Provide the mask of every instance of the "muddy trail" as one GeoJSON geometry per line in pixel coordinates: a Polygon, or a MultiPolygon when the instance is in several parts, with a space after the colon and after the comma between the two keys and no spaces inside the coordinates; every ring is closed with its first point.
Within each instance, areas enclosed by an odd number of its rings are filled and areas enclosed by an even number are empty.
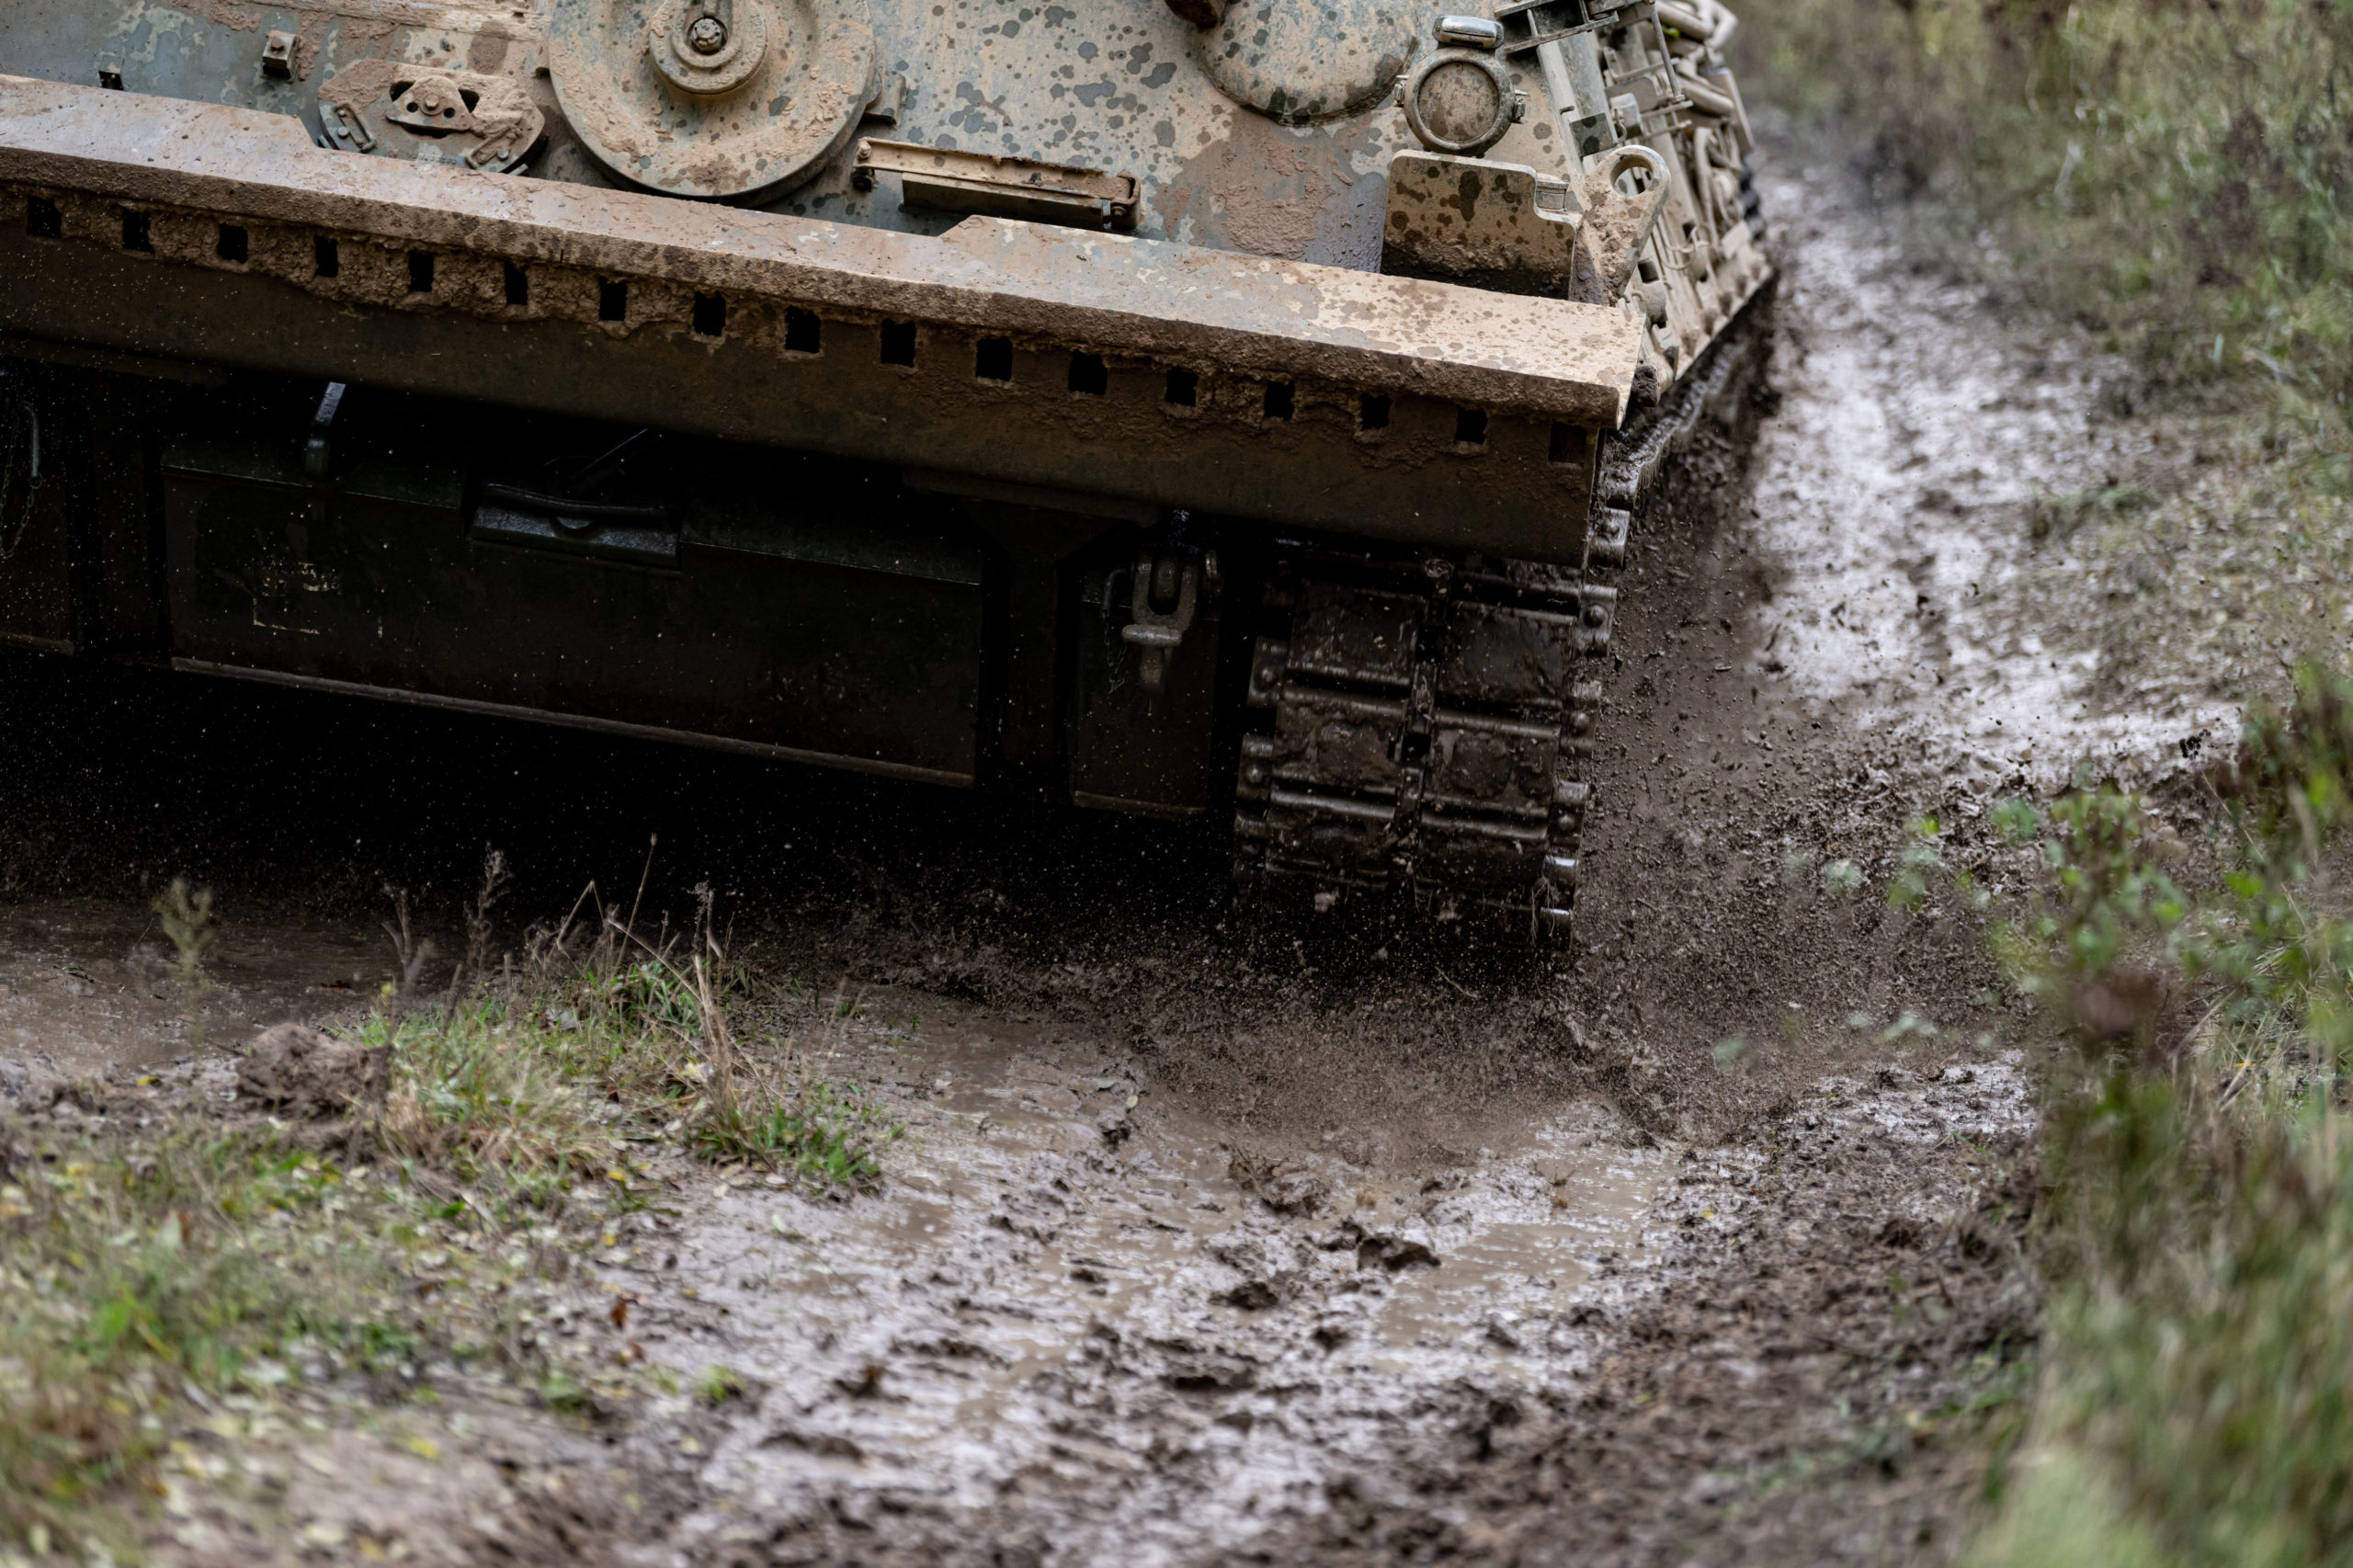
{"type": "Polygon", "coordinates": [[[450,1380],[428,1412],[436,1460],[371,1449],[352,1419],[261,1490],[213,1487],[168,1523],[157,1552],[184,1562],[273,1561],[345,1547],[419,1561],[1013,1564],[1415,1562],[1744,1563],[1940,1560],[1983,1464],[1955,1409],[1998,1381],[2031,1335],[2036,1303],[2016,1255],[2018,1154],[2031,1120],[2019,1009],[1991,965],[1968,892],[2021,874],[1985,816],[2000,794],[2050,789],[2077,765],[2157,778],[2222,711],[2144,715],[2103,703],[2096,666],[2050,654],[2021,610],[2033,507],[2109,460],[2092,414],[2106,365],[2006,324],[1978,285],[1912,261],[1886,218],[1850,200],[1836,170],[1777,167],[1767,183],[1785,272],[1756,433],[1699,442],[1674,504],[1632,558],[1612,663],[1577,953],[1538,960],[1396,932],[1344,933],[1232,908],[1220,829],[1087,820],[562,732],[12,656],[0,669],[13,739],[0,769],[0,1053],[18,1075],[162,1069],[202,1074],[268,1022],[345,1018],[392,975],[384,889],[407,890],[447,951],[487,844],[516,866],[510,942],[594,888],[680,923],[706,883],[751,963],[830,1002],[790,1047],[829,1077],[863,1085],[908,1126],[880,1194],[835,1203],[699,1166],[536,1309],[539,1333],[588,1360],[670,1368],[685,1389],[726,1368],[744,1392],[714,1410],[682,1393],[560,1418],[450,1380]],[[216,889],[223,932],[199,1006],[175,1003],[149,899],[176,874],[216,889]]]}

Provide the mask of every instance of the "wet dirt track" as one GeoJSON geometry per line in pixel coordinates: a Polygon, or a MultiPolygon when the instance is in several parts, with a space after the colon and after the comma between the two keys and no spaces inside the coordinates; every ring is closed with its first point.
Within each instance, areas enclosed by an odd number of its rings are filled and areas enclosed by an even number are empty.
{"type": "MultiPolygon", "coordinates": [[[[2030,1330],[1999,1190],[2029,1117],[2027,1088],[1984,941],[1946,882],[1914,914],[1882,899],[1907,819],[1938,814],[1948,864],[2007,874],[1979,819],[1998,790],[2048,783],[2086,753],[2114,769],[2158,770],[2185,716],[2111,712],[2008,611],[2032,501],[2099,456],[2086,415],[2101,367],[2012,333],[1971,289],[1921,273],[1830,176],[1782,173],[1767,188],[1786,258],[1773,383],[1752,451],[1699,449],[1683,494],[1626,574],[1575,967],[1255,923],[1226,911],[1215,835],[1043,816],[907,790],[442,716],[11,660],[0,884],[0,1052],[142,1066],[230,1044],[275,1016],[333,1019],[389,974],[381,885],[411,888],[445,923],[491,841],[517,864],[517,919],[558,915],[585,882],[631,889],[657,835],[648,906],[683,913],[698,881],[720,888],[754,957],[863,997],[825,1048],[909,1121],[884,1194],[846,1205],[708,1183],[621,1236],[556,1330],[696,1375],[723,1364],[752,1381],[723,1419],[676,1400],[593,1437],[489,1413],[443,1435],[449,1469],[354,1488],[295,1475],[284,1515],[388,1530],[421,1560],[1043,1564],[1462,1561],[1649,1563],[1935,1560],[1971,1470],[1933,1440],[1940,1408],[2030,1330]],[[221,990],[193,1021],[158,999],[147,898],[182,870],[222,890],[221,990]],[[1821,869],[1846,861],[1864,878],[1855,897],[1826,891],[1821,869]]],[[[268,1557],[267,1543],[200,1530],[165,1549],[192,1562],[268,1557]]]]}

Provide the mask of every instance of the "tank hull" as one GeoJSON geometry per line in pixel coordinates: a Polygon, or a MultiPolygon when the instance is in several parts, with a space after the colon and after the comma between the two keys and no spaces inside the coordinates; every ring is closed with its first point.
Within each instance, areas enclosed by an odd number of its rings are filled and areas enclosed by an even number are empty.
{"type": "Polygon", "coordinates": [[[1629,525],[1685,389],[1772,279],[1733,173],[1747,131],[1696,34],[1728,30],[1720,9],[1542,0],[1367,54],[1399,24],[1384,0],[1316,0],[1347,23],[1336,33],[1269,10],[1247,58],[1212,47],[1247,6],[1050,19],[1020,42],[1010,6],[952,66],[907,53],[929,24],[857,0],[669,0],[639,57],[635,0],[552,0],[498,17],[422,5],[226,14],[138,0],[109,19],[34,0],[1,25],[0,134],[0,641],[226,676],[546,721],[1172,818],[1232,814],[1243,882],[1501,914],[1540,934],[1565,930],[1586,798],[1581,772],[1629,525]],[[778,95],[773,127],[725,108],[733,44],[696,62],[687,26],[781,42],[758,70],[841,74],[850,94],[778,95]],[[631,155],[630,96],[594,80],[608,67],[693,81],[664,123],[710,158],[631,155]],[[1086,135],[1035,111],[1116,32],[1125,51],[1086,135]],[[1551,53],[1566,37],[1610,66],[1608,109],[1573,120],[1551,53]],[[1495,125],[1439,143],[1429,124],[1483,90],[1495,125]],[[982,86],[1006,115],[995,151],[968,147],[982,86]],[[1554,113],[1523,112],[1540,62],[1554,113]]]}

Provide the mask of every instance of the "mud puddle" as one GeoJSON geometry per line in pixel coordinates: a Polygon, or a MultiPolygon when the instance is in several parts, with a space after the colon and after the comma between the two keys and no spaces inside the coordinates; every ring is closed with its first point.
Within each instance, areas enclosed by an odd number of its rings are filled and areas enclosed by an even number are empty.
{"type": "Polygon", "coordinates": [[[1163,1108],[1142,1075],[1041,1024],[1022,1025],[926,1000],[924,1035],[892,1052],[909,1128],[881,1198],[841,1206],[757,1187],[717,1196],[662,1247],[654,1290],[624,1269],[608,1285],[644,1292],[645,1351],[694,1381],[722,1362],[764,1388],[756,1415],[737,1422],[699,1476],[706,1500],[679,1538],[690,1556],[766,1553],[764,1561],[994,1561],[989,1552],[1027,1548],[1053,1562],[1163,1563],[1214,1558],[1379,1492],[1399,1449],[1438,1427],[1472,1434],[1572,1396],[1594,1339],[1575,1324],[1603,1270],[1618,1281],[1648,1262],[1642,1221],[1670,1176],[1668,1151],[1628,1147],[1626,1127],[1590,1104],[1495,1120],[1472,1164],[1404,1178],[1330,1149],[1269,1159],[1196,1113],[1163,1108]]]}
{"type": "Polygon", "coordinates": [[[2227,735],[2238,723],[2235,706],[2171,687],[2144,703],[2125,703],[2102,672],[2107,654],[2040,620],[2030,580],[2067,567],[2036,552],[2038,511],[2116,482],[2135,464],[2126,431],[2097,417],[2104,386],[2125,369],[2067,331],[1983,330],[1992,313],[1983,285],[1908,248],[1895,223],[1863,222],[1827,174],[1784,171],[1766,183],[1783,244],[1794,261],[1783,281],[1783,328],[1775,371],[1780,400],[1755,450],[1753,543],[1774,570],[1744,665],[1805,704],[1836,708],[1901,770],[1942,769],[1964,799],[2003,789],[2065,786],[2079,767],[2144,786],[2182,765],[2180,741],[2202,729],[2227,735]]]}
{"type": "Polygon", "coordinates": [[[362,1002],[390,975],[382,933],[357,927],[321,929],[317,925],[233,925],[214,931],[202,955],[202,983],[192,994],[181,983],[173,949],[153,915],[144,908],[91,897],[0,901],[0,1052],[64,1078],[117,1067],[136,1071],[161,1065],[197,1051],[240,1046],[262,1027],[289,1018],[324,1019],[362,1002]]]}

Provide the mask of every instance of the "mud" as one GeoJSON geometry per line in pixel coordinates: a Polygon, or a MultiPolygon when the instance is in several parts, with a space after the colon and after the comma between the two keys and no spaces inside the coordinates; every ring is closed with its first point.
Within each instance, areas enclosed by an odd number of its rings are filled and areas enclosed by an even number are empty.
{"type": "Polygon", "coordinates": [[[304,1119],[329,1119],[381,1106],[389,1084],[390,1048],[365,1048],[301,1024],[279,1023],[263,1031],[246,1049],[238,1069],[236,1090],[239,1099],[304,1119]]]}
{"type": "MultiPolygon", "coordinates": [[[[192,783],[181,824],[133,819],[105,844],[132,864],[210,866],[225,890],[222,954],[249,1022],[322,1017],[391,968],[360,913],[386,879],[456,899],[487,836],[525,869],[517,906],[562,905],[584,874],[626,888],[661,833],[653,907],[708,877],[739,905],[744,950],[858,1003],[812,1067],[864,1086],[907,1123],[881,1194],[829,1202],[738,1172],[679,1166],[675,1198],[619,1228],[594,1277],[546,1308],[547,1329],[609,1361],[669,1369],[682,1390],[726,1367],[746,1390],[714,1411],[681,1392],[572,1427],[450,1391],[412,1419],[444,1456],[430,1474],[399,1459],[368,1482],[358,1417],[323,1416],[357,1458],[329,1477],[289,1463],[267,1528],[190,1513],[242,1562],[293,1555],[302,1528],[370,1530],[414,1559],[694,1562],[1029,1563],[1425,1561],[1672,1563],[1942,1561],[1984,1461],[1966,1405],[2006,1386],[2036,1311],[2016,1238],[2033,1195],[2023,1015],[1993,968],[1955,869],[1998,886],[2020,871],[1984,820],[2002,792],[2049,788],[2080,761],[2162,781],[2183,723],[2226,724],[2226,709],[2136,710],[2024,619],[2035,502],[2102,459],[2097,357],[2009,325],[1980,290],[1927,273],[1832,172],[1768,175],[1784,259],[1773,385],[1752,451],[1705,443],[1626,574],[1574,962],[1529,964],[1404,936],[1245,921],[1222,902],[1222,846],[1173,828],[1030,818],[982,804],[431,714],[353,711],[304,695],[175,687],[205,712],[158,747],[275,735],[284,765],[241,792],[192,783]],[[1913,820],[1933,816],[1942,866],[1910,909],[1886,897],[1913,820]],[[308,877],[340,891],[312,907],[287,891],[308,877]],[[398,1499],[429,1482],[434,1505],[405,1519],[398,1499]]],[[[131,895],[71,905],[33,896],[92,854],[12,772],[6,974],[119,961],[143,938],[131,895]]],[[[102,1059],[113,1021],[61,986],[20,1027],[102,1059]]],[[[118,1053],[129,1062],[188,1053],[162,999],[123,991],[118,1053]]]]}
{"type": "Polygon", "coordinates": [[[840,1206],[759,1191],[724,1199],[676,1237],[676,1281],[697,1299],[657,1350],[696,1374],[714,1350],[768,1391],[704,1468],[705,1499],[674,1545],[722,1561],[989,1561],[1021,1549],[1063,1562],[1179,1562],[1244,1552],[1282,1521],[1321,1512],[1337,1478],[1383,1470],[1401,1412],[1455,1422],[1564,1393],[1583,1352],[1560,1313],[1601,1261],[1642,1250],[1637,1217],[1667,1174],[1662,1152],[1627,1150],[1615,1119],[1579,1106],[1498,1119],[1476,1164],[1422,1180],[1362,1166],[1324,1148],[1256,1168],[1214,1122],[1156,1106],[1139,1076],[1081,1035],[1058,1043],[961,1010],[925,1024],[926,1043],[897,1051],[895,1065],[931,1090],[881,1203],[840,1206]]]}
{"type": "Polygon", "coordinates": [[[143,1072],[206,1050],[240,1049],[260,1029],[290,1017],[326,1019],[348,1011],[392,976],[381,932],[357,921],[334,925],[233,924],[205,954],[202,983],[192,989],[183,984],[173,950],[145,901],[133,898],[15,898],[0,900],[0,1055],[28,1059],[61,1077],[81,1076],[111,1065],[143,1072]]]}

